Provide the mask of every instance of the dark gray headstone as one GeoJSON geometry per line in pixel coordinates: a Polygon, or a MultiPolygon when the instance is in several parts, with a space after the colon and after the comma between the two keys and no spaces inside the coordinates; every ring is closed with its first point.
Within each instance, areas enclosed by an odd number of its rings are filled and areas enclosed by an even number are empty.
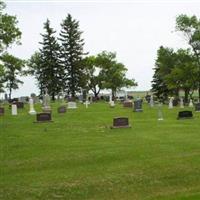
{"type": "Polygon", "coordinates": [[[2,107],[0,107],[0,116],[3,116],[5,112],[4,108],[2,107]]]}
{"type": "Polygon", "coordinates": [[[172,104],[174,105],[172,106],[177,106],[179,102],[178,99],[173,99],[172,104]]]}
{"type": "Polygon", "coordinates": [[[52,122],[51,113],[39,113],[36,115],[36,119],[37,121],[35,122],[52,122]]]}
{"type": "Polygon", "coordinates": [[[116,117],[118,118],[114,118],[113,121],[113,126],[110,127],[112,128],[128,128],[132,127],[129,125],[129,121],[127,117],[116,117]]]}
{"type": "Polygon", "coordinates": [[[195,110],[196,112],[200,112],[200,103],[196,103],[195,106],[195,110]]]}
{"type": "Polygon", "coordinates": [[[192,111],[180,111],[178,114],[177,120],[178,119],[189,119],[193,118],[193,116],[192,111]]]}
{"type": "Polygon", "coordinates": [[[66,106],[60,106],[58,109],[58,113],[66,113],[67,109],[66,110],[66,106]]]}
{"type": "Polygon", "coordinates": [[[134,101],[134,111],[137,112],[142,112],[143,111],[142,106],[142,100],[138,100],[134,101]]]}

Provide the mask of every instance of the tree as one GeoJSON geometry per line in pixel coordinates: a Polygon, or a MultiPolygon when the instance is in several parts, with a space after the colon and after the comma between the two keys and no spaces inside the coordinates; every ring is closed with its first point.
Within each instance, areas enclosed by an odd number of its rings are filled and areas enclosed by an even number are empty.
{"type": "Polygon", "coordinates": [[[176,19],[176,30],[182,32],[186,40],[190,46],[195,56],[195,60],[197,64],[196,66],[197,68],[197,75],[196,73],[197,79],[197,85],[199,96],[199,101],[200,99],[200,19],[196,19],[198,18],[195,16],[191,16],[191,17],[181,14],[183,15],[179,15],[176,19]]]}
{"type": "Polygon", "coordinates": [[[168,88],[172,89],[177,88],[177,87],[185,91],[185,102],[188,102],[188,95],[191,94],[190,97],[194,91],[197,87],[197,78],[196,73],[197,75],[196,66],[196,62],[194,62],[194,57],[191,53],[189,49],[179,49],[175,54],[175,64],[174,68],[170,71],[172,72],[166,76],[166,81],[168,85],[168,88]]]}
{"type": "Polygon", "coordinates": [[[60,40],[62,45],[61,50],[61,62],[65,71],[65,75],[64,79],[65,83],[65,87],[67,88],[69,95],[70,93],[72,97],[75,97],[76,92],[80,90],[80,88],[82,85],[82,78],[84,75],[84,71],[83,67],[81,64],[82,57],[86,54],[83,51],[84,42],[82,38],[81,40],[81,36],[82,32],[79,29],[79,22],[73,19],[71,15],[69,13],[65,20],[61,23],[61,29],[60,36],[59,40],[60,40]]]}
{"type": "MultiPolygon", "coordinates": [[[[98,67],[97,58],[98,60],[97,56],[89,56],[85,58],[84,57],[82,64],[83,62],[84,70],[84,74],[83,78],[84,84],[82,85],[85,85],[87,90],[91,90],[94,94],[95,97],[98,97],[99,94],[101,89],[102,89],[102,85],[103,81],[102,76],[100,76],[100,72],[101,70],[99,66],[98,67]]],[[[98,63],[100,61],[99,59],[98,63]]]]}
{"type": "Polygon", "coordinates": [[[116,53],[109,52],[103,51],[103,52],[97,55],[97,62],[99,67],[101,68],[100,75],[103,81],[102,88],[109,89],[113,90],[112,91],[112,95],[113,99],[116,95],[117,94],[115,93],[123,87],[136,86],[137,84],[134,79],[130,79],[126,78],[126,76],[127,68],[121,63],[117,62],[116,57],[116,53]]]}
{"type": "Polygon", "coordinates": [[[11,99],[12,91],[13,90],[18,89],[19,84],[20,84],[24,83],[16,77],[20,75],[21,75],[23,67],[24,67],[24,61],[11,55],[7,53],[3,54],[1,59],[2,59],[4,67],[5,72],[4,73],[4,79],[6,86],[4,87],[8,88],[9,92],[9,99],[11,99]]]}
{"type": "Polygon", "coordinates": [[[0,53],[1,53],[6,49],[12,44],[16,42],[17,43],[19,44],[19,41],[21,37],[21,32],[17,26],[17,24],[18,22],[16,17],[14,16],[9,15],[3,12],[3,11],[5,8],[5,4],[4,2],[0,0],[0,4],[1,22],[0,40],[0,53]]]}
{"type": "Polygon", "coordinates": [[[166,48],[162,46],[158,49],[157,53],[157,57],[154,70],[155,70],[153,77],[152,84],[152,90],[157,97],[158,99],[162,99],[164,100],[168,98],[168,95],[173,95],[178,96],[179,87],[174,87],[173,89],[168,87],[168,84],[166,80],[167,75],[169,75],[174,67],[175,67],[175,55],[174,50],[170,48],[166,48]]]}
{"type": "Polygon", "coordinates": [[[21,32],[17,26],[17,24],[18,22],[16,17],[14,16],[9,15],[3,12],[6,6],[4,2],[0,0],[0,29],[1,27],[0,36],[0,93],[5,91],[3,89],[5,78],[4,79],[5,73],[4,66],[2,60],[2,56],[5,50],[9,47],[14,43],[16,42],[18,44],[21,37],[21,32]]]}
{"type": "Polygon", "coordinates": [[[59,61],[60,47],[54,35],[55,31],[50,27],[50,22],[47,18],[47,20],[44,24],[44,26],[45,34],[41,34],[43,38],[43,40],[40,44],[42,45],[41,49],[32,56],[28,63],[29,67],[30,67],[29,72],[36,76],[34,77],[37,79],[41,94],[44,93],[45,88],[47,88],[50,95],[51,95],[53,101],[54,99],[55,101],[55,96],[60,92],[61,92],[64,87],[63,80],[64,71],[59,61]]]}

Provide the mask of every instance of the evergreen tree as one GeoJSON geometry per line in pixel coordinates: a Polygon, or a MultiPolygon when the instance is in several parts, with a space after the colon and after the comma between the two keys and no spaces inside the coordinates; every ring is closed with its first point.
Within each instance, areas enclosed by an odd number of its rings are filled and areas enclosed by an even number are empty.
{"type": "Polygon", "coordinates": [[[83,55],[85,55],[83,51],[84,41],[81,37],[82,32],[79,29],[79,22],[73,19],[71,15],[69,13],[65,20],[61,23],[61,29],[60,36],[59,40],[60,40],[62,45],[61,52],[61,62],[65,71],[65,75],[64,79],[66,88],[68,93],[69,94],[73,97],[75,97],[76,92],[79,91],[82,86],[83,80],[82,82],[83,72],[83,67],[81,64],[82,59],[83,55]]]}
{"type": "Polygon", "coordinates": [[[54,35],[55,31],[50,27],[50,22],[47,18],[47,20],[44,24],[45,34],[41,34],[44,40],[40,43],[42,46],[39,52],[34,54],[30,60],[29,65],[38,82],[39,87],[42,95],[42,92],[43,94],[46,87],[48,91],[48,92],[51,96],[53,101],[54,99],[55,101],[55,96],[64,88],[63,83],[62,79],[63,79],[64,72],[61,65],[60,66],[59,57],[60,47],[54,35]]]}

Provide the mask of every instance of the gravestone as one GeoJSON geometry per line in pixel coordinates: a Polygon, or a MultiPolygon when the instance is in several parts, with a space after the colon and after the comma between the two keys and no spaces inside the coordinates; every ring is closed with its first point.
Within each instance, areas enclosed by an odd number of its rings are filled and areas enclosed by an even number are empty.
{"type": "Polygon", "coordinates": [[[51,113],[52,109],[51,111],[50,102],[50,96],[48,94],[47,89],[45,89],[45,93],[43,97],[43,107],[42,108],[43,112],[51,113]]]}
{"type": "Polygon", "coordinates": [[[132,127],[129,125],[129,121],[127,117],[116,117],[118,118],[114,118],[113,121],[113,126],[110,127],[112,128],[128,128],[132,127]]]}
{"type": "Polygon", "coordinates": [[[150,107],[154,107],[154,102],[153,95],[151,95],[150,98],[150,107]]]}
{"type": "Polygon", "coordinates": [[[169,105],[168,108],[171,109],[173,108],[173,99],[175,98],[171,97],[169,101],[169,105]]]}
{"type": "Polygon", "coordinates": [[[58,113],[66,113],[67,109],[66,110],[66,106],[62,106],[58,107],[57,111],[58,109],[58,113]]]}
{"type": "Polygon", "coordinates": [[[2,107],[0,107],[0,116],[3,116],[5,112],[5,109],[2,107]]]}
{"type": "Polygon", "coordinates": [[[51,113],[45,113],[47,112],[43,113],[40,113],[36,114],[36,122],[52,122],[51,113]]]}
{"type": "Polygon", "coordinates": [[[178,99],[176,97],[175,100],[174,98],[172,102],[173,106],[174,107],[178,105],[178,99]]]}
{"type": "Polygon", "coordinates": [[[184,108],[184,103],[183,98],[180,98],[180,108],[184,108]]]}
{"type": "Polygon", "coordinates": [[[76,109],[77,107],[77,106],[76,102],[71,101],[69,102],[68,103],[68,107],[66,108],[71,109],[76,109]]]}
{"type": "Polygon", "coordinates": [[[193,116],[192,111],[180,111],[178,114],[177,120],[178,119],[189,119],[193,118],[193,116]]]}
{"type": "Polygon", "coordinates": [[[114,108],[115,106],[115,102],[114,101],[110,101],[109,103],[111,108],[114,108]]]}
{"type": "Polygon", "coordinates": [[[127,100],[123,102],[123,107],[130,108],[134,107],[133,106],[133,105],[132,101],[128,100],[127,100]]]}
{"type": "Polygon", "coordinates": [[[34,108],[34,102],[32,98],[33,97],[30,97],[29,102],[30,105],[30,109],[29,114],[34,115],[36,114],[36,112],[34,108]]]}
{"type": "Polygon", "coordinates": [[[193,107],[193,102],[191,98],[189,102],[189,107],[193,108],[191,107],[193,107]]]}
{"type": "Polygon", "coordinates": [[[142,106],[142,100],[137,100],[135,101],[134,102],[134,112],[142,112],[143,111],[142,106]]]}
{"type": "Polygon", "coordinates": [[[195,106],[195,110],[196,112],[200,112],[200,103],[196,103],[195,106]]]}
{"type": "Polygon", "coordinates": [[[17,105],[16,104],[12,104],[11,107],[11,111],[12,115],[17,115],[17,105]]]}

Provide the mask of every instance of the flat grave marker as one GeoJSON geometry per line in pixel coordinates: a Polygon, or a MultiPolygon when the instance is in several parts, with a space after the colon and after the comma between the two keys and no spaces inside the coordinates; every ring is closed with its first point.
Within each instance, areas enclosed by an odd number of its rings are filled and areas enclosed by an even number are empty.
{"type": "Polygon", "coordinates": [[[128,117],[117,117],[113,119],[113,126],[110,127],[112,128],[128,128],[132,127],[129,125],[129,121],[128,117]]]}
{"type": "Polygon", "coordinates": [[[177,120],[178,118],[178,120],[181,119],[192,119],[193,117],[192,111],[180,111],[178,114],[177,120]]]}
{"type": "Polygon", "coordinates": [[[58,112],[59,113],[66,113],[67,109],[66,110],[66,106],[60,106],[60,108],[59,106],[57,110],[58,112]]]}
{"type": "Polygon", "coordinates": [[[37,114],[36,115],[36,122],[40,123],[43,122],[52,122],[51,113],[39,113],[37,114]]]}

